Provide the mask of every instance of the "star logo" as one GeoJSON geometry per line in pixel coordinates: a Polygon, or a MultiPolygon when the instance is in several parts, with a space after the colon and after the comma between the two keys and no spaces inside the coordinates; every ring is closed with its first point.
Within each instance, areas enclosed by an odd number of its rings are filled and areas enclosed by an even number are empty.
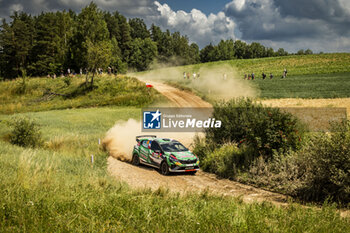
{"type": "Polygon", "coordinates": [[[151,121],[152,122],[155,120],[159,121],[159,116],[160,118],[161,114],[158,109],[156,112],[151,114],[153,117],[151,121]]]}
{"type": "Polygon", "coordinates": [[[160,129],[161,127],[161,113],[158,108],[158,110],[156,111],[144,111],[143,114],[143,128],[146,129],[160,129]]]}

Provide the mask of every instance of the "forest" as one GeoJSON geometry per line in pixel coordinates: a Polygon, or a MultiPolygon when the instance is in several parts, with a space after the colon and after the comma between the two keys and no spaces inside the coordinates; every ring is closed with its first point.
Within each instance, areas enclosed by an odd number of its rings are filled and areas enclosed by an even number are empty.
{"type": "MultiPolygon", "coordinates": [[[[177,32],[164,31],[159,27],[153,24],[148,28],[144,21],[139,18],[128,19],[116,11],[112,13],[98,8],[96,4],[92,2],[78,13],[71,11],[43,12],[39,15],[33,16],[24,12],[14,12],[9,23],[4,19],[0,28],[0,78],[5,79],[11,79],[25,75],[32,76],[61,75],[71,72],[91,72],[100,68],[105,70],[109,67],[118,73],[124,73],[128,71],[142,71],[150,68],[151,64],[184,65],[224,60],[257,58],[289,55],[282,47],[276,51],[256,42],[249,44],[240,40],[222,40],[216,45],[210,44],[201,49],[196,43],[190,43],[189,38],[177,32]]],[[[309,54],[313,52],[309,50],[301,50],[296,54],[309,54]]]]}

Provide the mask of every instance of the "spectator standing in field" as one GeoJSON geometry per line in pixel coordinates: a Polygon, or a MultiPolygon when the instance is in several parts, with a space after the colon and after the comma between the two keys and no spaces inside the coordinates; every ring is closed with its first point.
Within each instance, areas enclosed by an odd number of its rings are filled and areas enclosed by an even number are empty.
{"type": "Polygon", "coordinates": [[[70,68],[68,68],[67,71],[68,76],[70,76],[71,72],[70,68]]]}
{"type": "Polygon", "coordinates": [[[288,70],[284,69],[282,78],[286,78],[287,74],[287,71],[288,70]]]}
{"type": "Polygon", "coordinates": [[[225,72],[223,75],[223,79],[226,80],[227,80],[227,74],[225,72]]]}
{"type": "Polygon", "coordinates": [[[201,78],[200,77],[200,73],[197,73],[197,79],[201,78]]]}
{"type": "Polygon", "coordinates": [[[194,81],[196,78],[196,73],[194,71],[193,76],[194,81]]]}
{"type": "Polygon", "coordinates": [[[253,72],[252,74],[252,80],[256,79],[255,78],[255,74],[253,72]]]}
{"type": "Polygon", "coordinates": [[[108,75],[111,75],[112,71],[111,67],[108,67],[108,75]]]}
{"type": "Polygon", "coordinates": [[[248,74],[248,80],[251,80],[251,74],[248,74]]]}
{"type": "Polygon", "coordinates": [[[266,76],[266,75],[263,71],[262,75],[262,79],[265,80],[266,76]]]}
{"type": "Polygon", "coordinates": [[[187,73],[187,79],[190,79],[190,73],[187,73]]]}
{"type": "Polygon", "coordinates": [[[84,74],[83,73],[83,71],[81,67],[80,69],[80,75],[84,74]]]}
{"type": "Polygon", "coordinates": [[[183,72],[183,78],[186,79],[187,75],[186,77],[186,72],[183,72]]]}
{"type": "Polygon", "coordinates": [[[271,72],[270,74],[270,79],[274,78],[273,77],[273,74],[271,72]]]}
{"type": "Polygon", "coordinates": [[[244,80],[248,79],[247,78],[247,74],[244,75],[244,80]]]}

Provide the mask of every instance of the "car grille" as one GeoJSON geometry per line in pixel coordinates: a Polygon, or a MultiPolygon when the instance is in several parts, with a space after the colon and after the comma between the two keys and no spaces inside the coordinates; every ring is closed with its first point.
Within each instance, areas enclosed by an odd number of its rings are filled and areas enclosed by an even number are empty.
{"type": "Polygon", "coordinates": [[[180,163],[185,164],[193,164],[197,162],[197,159],[193,159],[195,160],[179,160],[180,163]]]}

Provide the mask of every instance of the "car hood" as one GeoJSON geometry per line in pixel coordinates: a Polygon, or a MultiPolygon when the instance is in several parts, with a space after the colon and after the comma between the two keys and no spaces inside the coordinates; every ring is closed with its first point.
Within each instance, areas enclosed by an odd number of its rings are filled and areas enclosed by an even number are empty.
{"type": "Polygon", "coordinates": [[[196,157],[192,152],[188,151],[183,151],[185,152],[167,152],[170,156],[171,154],[174,155],[177,159],[182,160],[191,160],[196,159],[196,157]]]}

